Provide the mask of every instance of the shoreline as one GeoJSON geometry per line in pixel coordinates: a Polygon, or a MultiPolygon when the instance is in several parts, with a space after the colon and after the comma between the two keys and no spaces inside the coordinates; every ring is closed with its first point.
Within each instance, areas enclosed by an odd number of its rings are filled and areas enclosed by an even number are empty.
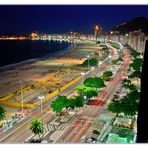
{"type": "Polygon", "coordinates": [[[48,58],[54,58],[61,55],[65,54],[70,51],[74,49],[76,46],[76,44],[72,43],[74,44],[70,44],[70,46],[65,49],[64,49],[60,51],[54,52],[56,53],[51,53],[39,58],[34,58],[18,62],[12,64],[6,65],[0,67],[0,72],[7,70],[15,69],[15,67],[27,64],[31,64],[35,62],[46,60],[48,58]]]}
{"type": "Polygon", "coordinates": [[[47,55],[37,60],[30,60],[29,63],[32,63],[30,64],[26,64],[27,62],[21,63],[17,63],[17,66],[15,65],[7,67],[6,70],[1,71],[0,76],[1,77],[0,82],[0,88],[1,92],[0,97],[4,97],[9,95],[7,94],[13,94],[14,96],[7,99],[12,99],[12,102],[20,102],[20,80],[22,80],[22,84],[24,88],[29,88],[28,90],[24,90],[23,93],[24,98],[24,102],[30,102],[33,100],[42,93],[42,91],[41,87],[45,86],[46,90],[46,93],[53,92],[53,91],[58,89],[75,78],[81,75],[79,74],[87,70],[84,68],[80,68],[78,65],[82,64],[86,59],[87,55],[91,53],[92,53],[93,56],[95,52],[99,52],[98,50],[98,46],[94,45],[92,45],[88,46],[88,45],[84,43],[79,43],[81,44],[73,44],[64,50],[57,52],[53,54],[47,55]],[[30,88],[30,86],[34,85],[35,83],[35,88],[30,88]],[[17,92],[17,95],[12,93],[17,92]],[[10,68],[11,67],[11,70],[7,70],[10,69],[10,68]],[[12,69],[13,66],[14,69],[12,69]]]}

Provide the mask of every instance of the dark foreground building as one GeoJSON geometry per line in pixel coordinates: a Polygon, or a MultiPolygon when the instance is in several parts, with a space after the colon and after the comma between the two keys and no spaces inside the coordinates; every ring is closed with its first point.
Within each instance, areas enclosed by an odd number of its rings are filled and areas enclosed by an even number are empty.
{"type": "Polygon", "coordinates": [[[142,69],[141,82],[141,93],[139,107],[138,112],[137,129],[137,143],[148,143],[148,41],[147,39],[146,44],[144,56],[144,60],[142,69]]]}

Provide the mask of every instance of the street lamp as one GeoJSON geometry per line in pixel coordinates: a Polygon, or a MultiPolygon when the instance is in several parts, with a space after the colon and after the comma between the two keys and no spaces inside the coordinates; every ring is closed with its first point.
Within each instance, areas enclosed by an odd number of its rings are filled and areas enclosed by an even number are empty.
{"type": "Polygon", "coordinates": [[[110,55],[107,57],[112,58],[112,56],[110,55]]]}
{"type": "Polygon", "coordinates": [[[88,69],[89,67],[89,59],[90,55],[87,55],[88,61],[88,69]]]}
{"type": "Polygon", "coordinates": [[[81,72],[82,79],[82,83],[83,85],[84,77],[85,73],[83,72],[81,72]]]}
{"type": "MultiPolygon", "coordinates": [[[[43,107],[42,103],[43,105],[42,101],[43,103],[42,99],[44,99],[44,97],[43,95],[41,96],[39,96],[38,99],[40,99],[41,103],[40,102],[42,116],[43,116],[43,108],[42,105],[43,107]]],[[[43,120],[43,117],[42,118],[43,120]]]]}
{"type": "Polygon", "coordinates": [[[21,112],[23,113],[24,112],[23,107],[24,106],[23,101],[24,103],[23,98],[23,93],[22,88],[23,88],[22,84],[22,80],[20,80],[21,87],[20,85],[21,93],[21,112]]]}
{"type": "Polygon", "coordinates": [[[41,103],[40,104],[41,108],[42,120],[42,124],[44,128],[43,122],[44,124],[43,119],[43,104],[42,106],[43,102],[42,99],[44,99],[44,98],[43,94],[42,96],[39,96],[38,99],[40,99],[41,103]]]}
{"type": "Polygon", "coordinates": [[[110,31],[111,36],[113,33],[113,31],[110,31]]]}
{"type": "Polygon", "coordinates": [[[91,71],[95,70],[95,67],[93,65],[91,68],[91,71]]]}

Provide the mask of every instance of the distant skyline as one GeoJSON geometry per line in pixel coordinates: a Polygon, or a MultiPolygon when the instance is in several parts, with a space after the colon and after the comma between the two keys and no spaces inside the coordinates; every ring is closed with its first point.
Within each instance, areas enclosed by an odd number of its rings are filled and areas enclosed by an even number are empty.
{"type": "Polygon", "coordinates": [[[103,28],[103,31],[106,31],[117,25],[118,25],[124,22],[130,21],[130,20],[135,18],[136,17],[142,16],[148,18],[148,5],[10,5],[4,6],[6,5],[0,5],[0,35],[9,34],[23,34],[35,31],[37,31],[45,33],[63,33],[71,31],[73,31],[85,33],[89,33],[89,34],[93,33],[93,27],[97,24],[101,24],[103,28]]]}

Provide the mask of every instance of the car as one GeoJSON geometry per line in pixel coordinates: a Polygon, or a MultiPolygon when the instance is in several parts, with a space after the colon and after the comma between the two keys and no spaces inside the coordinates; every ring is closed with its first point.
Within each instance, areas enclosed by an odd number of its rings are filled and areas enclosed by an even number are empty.
{"type": "Polygon", "coordinates": [[[41,143],[41,140],[37,139],[32,139],[31,138],[30,143],[41,143]]]}
{"type": "Polygon", "coordinates": [[[114,92],[113,99],[118,99],[120,97],[120,93],[119,92],[116,92],[115,94],[114,92]]]}
{"type": "Polygon", "coordinates": [[[87,142],[88,143],[97,143],[97,140],[94,138],[92,137],[88,139],[87,142]]]}
{"type": "Polygon", "coordinates": [[[96,130],[93,130],[92,133],[95,134],[100,135],[100,132],[96,130]]]}
{"type": "Polygon", "coordinates": [[[119,95],[120,97],[119,92],[115,92],[117,93],[114,93],[114,97],[119,97],[119,95]]]}
{"type": "Polygon", "coordinates": [[[41,143],[45,144],[49,142],[47,140],[43,140],[41,143]]]}

